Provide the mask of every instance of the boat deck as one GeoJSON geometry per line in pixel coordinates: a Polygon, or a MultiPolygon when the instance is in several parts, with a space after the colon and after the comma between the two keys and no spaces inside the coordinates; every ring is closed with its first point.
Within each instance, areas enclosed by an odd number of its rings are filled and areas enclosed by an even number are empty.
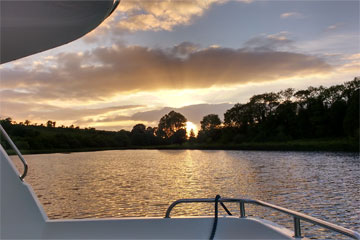
{"type": "MultiPolygon", "coordinates": [[[[58,221],[48,221],[43,233],[42,238],[47,239],[80,239],[89,238],[105,239],[103,238],[112,239],[209,239],[211,233],[214,217],[198,217],[188,218],[134,218],[95,220],[80,220],[58,221]]],[[[215,238],[216,239],[295,239],[291,237],[292,232],[286,229],[263,220],[251,218],[225,217],[219,217],[215,238]]]]}

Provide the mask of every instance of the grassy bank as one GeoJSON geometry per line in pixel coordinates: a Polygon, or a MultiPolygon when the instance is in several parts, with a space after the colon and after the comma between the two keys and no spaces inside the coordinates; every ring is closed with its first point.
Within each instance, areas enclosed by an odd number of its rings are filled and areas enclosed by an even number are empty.
{"type": "MultiPolygon", "coordinates": [[[[328,151],[359,152],[359,143],[360,142],[346,139],[318,139],[314,140],[298,140],[283,142],[252,142],[236,144],[195,144],[187,143],[180,145],[171,145],[149,146],[132,146],[117,148],[88,148],[66,149],[53,149],[31,150],[22,150],[21,153],[26,154],[58,153],[85,152],[95,151],[114,150],[141,149],[167,149],[178,150],[187,149],[210,150],[237,150],[282,151],[328,151]]],[[[14,155],[13,151],[9,150],[8,153],[14,155]]]]}

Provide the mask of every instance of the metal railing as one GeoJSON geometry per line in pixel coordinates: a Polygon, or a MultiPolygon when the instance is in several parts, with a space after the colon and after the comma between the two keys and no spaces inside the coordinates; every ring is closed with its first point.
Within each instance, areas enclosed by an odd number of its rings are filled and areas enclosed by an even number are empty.
{"type": "MultiPolygon", "coordinates": [[[[260,206],[278,211],[284,213],[293,217],[294,221],[294,238],[301,238],[301,231],[300,220],[302,220],[322,227],[331,230],[349,237],[355,239],[360,239],[360,235],[359,233],[331,223],[309,216],[305,214],[274,205],[263,201],[257,200],[246,199],[226,198],[220,198],[219,201],[221,203],[228,202],[232,202],[239,203],[240,209],[240,217],[242,218],[246,217],[245,212],[245,204],[251,204],[260,206]]],[[[181,199],[174,202],[169,206],[165,214],[165,218],[170,218],[170,214],[173,208],[177,205],[181,203],[190,203],[211,202],[215,202],[215,199],[209,198],[201,198],[197,199],[181,199]]]]}
{"type": "Polygon", "coordinates": [[[21,153],[18,149],[14,143],[8,135],[5,130],[0,123],[0,130],[2,134],[12,148],[18,156],[23,164],[24,165],[24,169],[22,174],[20,176],[20,180],[21,178],[22,182],[26,175],[28,170],[28,166],[26,161],[23,157],[21,153]]]}

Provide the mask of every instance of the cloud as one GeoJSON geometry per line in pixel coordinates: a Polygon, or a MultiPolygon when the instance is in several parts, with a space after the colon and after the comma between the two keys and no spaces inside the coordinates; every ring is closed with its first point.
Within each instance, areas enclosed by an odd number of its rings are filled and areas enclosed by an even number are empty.
{"type": "Polygon", "coordinates": [[[344,56],[344,59],[349,60],[360,60],[360,53],[353,53],[355,54],[350,54],[346,56],[344,56]]]}
{"type": "Polygon", "coordinates": [[[327,27],[327,30],[330,31],[338,29],[340,26],[344,25],[344,23],[337,23],[332,25],[331,25],[327,27]]]}
{"type": "Polygon", "coordinates": [[[303,18],[304,16],[303,14],[296,12],[288,12],[281,14],[280,17],[283,18],[303,18]]]}
{"type": "Polygon", "coordinates": [[[358,52],[359,53],[350,54],[343,56],[342,60],[345,60],[345,64],[344,64],[337,69],[338,72],[349,72],[354,74],[354,77],[359,75],[360,63],[360,53],[358,52]]]}
{"type": "Polygon", "coordinates": [[[294,49],[293,45],[294,41],[289,38],[290,33],[285,31],[279,33],[266,35],[264,34],[254,37],[250,39],[244,43],[244,47],[251,50],[256,51],[264,52],[265,51],[275,51],[285,49],[294,49]]]}
{"type": "MultiPolygon", "coordinates": [[[[1,101],[1,105],[0,117],[16,117],[16,119],[20,119],[24,120],[27,119],[39,121],[42,121],[50,119],[53,120],[69,122],[77,120],[104,114],[113,114],[119,111],[126,110],[137,109],[145,106],[142,105],[128,105],[107,107],[93,108],[79,108],[77,109],[73,107],[60,107],[52,105],[22,102],[1,101]]],[[[1,92],[1,96],[3,97],[3,92],[1,92]]]]}
{"type": "MultiPolygon", "coordinates": [[[[88,35],[84,38],[85,42],[92,43],[98,41],[100,37],[110,32],[115,35],[140,31],[172,31],[176,26],[183,25],[188,25],[192,23],[195,18],[200,17],[213,6],[216,4],[223,4],[230,1],[228,0],[193,0],[189,1],[169,0],[165,1],[159,0],[146,1],[138,0],[122,0],[112,17],[111,17],[96,30],[88,35]]],[[[239,2],[251,2],[251,0],[236,0],[239,2]]]]}
{"type": "Polygon", "coordinates": [[[179,46],[192,46],[188,43],[176,46],[171,50],[154,49],[146,47],[117,45],[105,48],[101,47],[82,53],[63,53],[55,56],[54,64],[56,67],[43,67],[42,69],[8,68],[1,70],[1,89],[9,91],[23,100],[29,100],[85,101],[104,100],[121,94],[139,92],[149,92],[157,90],[176,89],[198,89],[216,86],[228,86],[254,82],[264,82],[298,76],[307,76],[329,72],[333,68],[321,59],[314,56],[291,52],[270,50],[282,42],[290,43],[289,41],[278,36],[267,37],[263,47],[252,49],[248,46],[257,46],[254,42],[262,40],[251,40],[246,44],[248,48],[234,49],[219,47],[215,48],[193,49],[187,53],[183,51],[185,57],[178,57],[179,46]]]}
{"type": "MultiPolygon", "coordinates": [[[[315,54],[313,55],[333,54],[337,54],[344,55],[342,54],[357,52],[359,48],[358,41],[359,43],[359,34],[355,32],[353,33],[345,33],[347,34],[342,33],[328,32],[330,34],[324,34],[320,37],[316,37],[310,40],[306,40],[297,42],[296,46],[301,52],[315,54]]],[[[339,65],[339,62],[335,63],[339,65]]]]}
{"type": "Polygon", "coordinates": [[[160,1],[123,0],[111,18],[104,23],[96,30],[91,33],[84,38],[84,41],[91,43],[98,41],[101,37],[109,33],[115,34],[115,35],[140,31],[161,31],[159,30],[171,31],[176,25],[186,25],[190,24],[193,18],[201,16],[207,10],[215,3],[222,3],[226,1],[222,0],[203,0],[181,1],[176,0],[160,1]]]}
{"type": "Polygon", "coordinates": [[[199,104],[187,106],[179,108],[171,108],[167,107],[162,109],[135,113],[131,118],[132,120],[141,121],[154,122],[154,121],[158,122],[162,116],[168,113],[173,110],[181,113],[190,121],[196,124],[199,124],[203,117],[208,114],[218,114],[222,119],[224,112],[233,106],[232,104],[225,103],[221,104],[199,104]]]}
{"type": "Polygon", "coordinates": [[[201,47],[197,44],[196,44],[189,42],[184,42],[177,45],[170,49],[170,52],[176,56],[181,56],[179,57],[187,56],[190,54],[195,52],[199,50],[200,48],[201,47]]]}

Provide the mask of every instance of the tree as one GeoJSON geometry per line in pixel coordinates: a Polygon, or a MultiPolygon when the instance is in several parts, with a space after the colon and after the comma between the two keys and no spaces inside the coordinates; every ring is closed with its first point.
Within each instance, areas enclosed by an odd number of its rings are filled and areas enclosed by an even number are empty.
{"type": "Polygon", "coordinates": [[[360,87],[360,77],[355,77],[353,81],[345,82],[344,85],[345,91],[344,89],[343,95],[345,99],[345,101],[349,101],[350,99],[353,95],[355,91],[357,91],[360,87]]]}
{"type": "Polygon", "coordinates": [[[273,114],[274,111],[279,104],[280,95],[277,93],[269,92],[271,93],[267,93],[256,95],[250,98],[250,102],[249,103],[252,110],[253,119],[257,122],[261,123],[263,121],[269,116],[273,114]]]}
{"type": "Polygon", "coordinates": [[[133,128],[131,132],[131,144],[134,145],[139,145],[141,146],[148,145],[148,144],[145,131],[146,131],[146,126],[143,124],[136,124],[133,128]]]}
{"type": "MultiPolygon", "coordinates": [[[[174,111],[172,111],[167,114],[163,116],[160,120],[158,125],[157,136],[167,139],[171,137],[173,135],[179,130],[184,129],[185,131],[185,127],[187,120],[181,113],[178,113],[174,111]]],[[[185,137],[186,135],[186,130],[185,132],[185,137]]]]}
{"type": "Polygon", "coordinates": [[[344,85],[334,85],[336,86],[332,86],[324,90],[322,98],[326,106],[329,107],[336,102],[344,100],[343,99],[343,93],[345,89],[344,85]]]}
{"type": "Polygon", "coordinates": [[[116,133],[115,138],[116,144],[120,146],[125,147],[129,145],[130,145],[130,132],[129,132],[125,130],[120,130],[120,131],[116,133]]]}
{"type": "Polygon", "coordinates": [[[194,143],[196,139],[194,131],[194,129],[191,129],[190,132],[189,137],[189,141],[190,143],[194,143]]]}
{"type": "Polygon", "coordinates": [[[50,127],[49,128],[53,127],[53,122],[50,120],[48,120],[46,124],[46,127],[50,127]]]}
{"type": "Polygon", "coordinates": [[[218,115],[214,114],[210,114],[205,116],[204,116],[202,121],[200,122],[201,124],[201,130],[206,131],[208,131],[219,127],[221,123],[221,121],[218,115]]]}
{"type": "Polygon", "coordinates": [[[11,127],[13,122],[12,120],[13,119],[9,117],[7,118],[0,121],[0,122],[4,129],[7,130],[11,127]]]}
{"type": "Polygon", "coordinates": [[[291,99],[294,95],[295,89],[293,88],[288,88],[286,89],[281,91],[277,94],[285,101],[290,101],[291,99]]]}
{"type": "Polygon", "coordinates": [[[159,144],[159,140],[157,136],[156,137],[157,127],[147,127],[145,133],[148,145],[157,145],[159,144]]]}
{"type": "Polygon", "coordinates": [[[146,126],[143,124],[136,124],[133,128],[131,132],[133,134],[137,133],[142,134],[146,133],[145,132],[146,126]]]}
{"type": "Polygon", "coordinates": [[[29,126],[31,122],[29,120],[25,120],[24,124],[27,126],[29,126]]]}
{"type": "Polygon", "coordinates": [[[152,136],[156,136],[157,128],[158,127],[150,127],[150,126],[146,128],[146,132],[147,134],[152,136]]]}
{"type": "Polygon", "coordinates": [[[171,135],[170,139],[170,143],[173,144],[181,144],[185,142],[186,142],[187,138],[186,134],[186,130],[184,128],[180,128],[182,129],[178,129],[173,135],[171,135]]]}
{"type": "Polygon", "coordinates": [[[253,121],[252,110],[249,103],[245,104],[239,104],[239,103],[234,105],[231,109],[227,110],[225,114],[224,115],[224,122],[227,127],[241,127],[245,128],[249,125],[253,124],[253,121]]]}
{"type": "Polygon", "coordinates": [[[343,125],[345,131],[348,136],[359,138],[359,122],[360,108],[359,104],[360,94],[360,89],[357,89],[354,93],[349,99],[348,107],[344,118],[343,125]]]}
{"type": "MultiPolygon", "coordinates": [[[[297,104],[292,102],[288,100],[286,100],[286,101],[279,105],[276,110],[275,113],[275,125],[276,125],[278,129],[276,130],[283,130],[284,134],[285,134],[292,137],[296,136],[297,130],[298,130],[296,126],[297,124],[297,118],[296,114],[297,104]]],[[[279,131],[276,133],[279,134],[279,131]]]]}
{"type": "Polygon", "coordinates": [[[193,129],[190,130],[189,139],[192,143],[193,142],[195,141],[195,134],[193,129]]]}
{"type": "Polygon", "coordinates": [[[12,118],[9,117],[7,118],[3,121],[9,122],[11,125],[12,121],[12,118]]]}
{"type": "Polygon", "coordinates": [[[343,125],[344,119],[346,115],[347,109],[347,105],[345,101],[340,99],[336,101],[331,104],[328,110],[328,118],[329,124],[327,128],[328,130],[328,135],[334,137],[340,137],[344,136],[344,129],[343,125]]]}

